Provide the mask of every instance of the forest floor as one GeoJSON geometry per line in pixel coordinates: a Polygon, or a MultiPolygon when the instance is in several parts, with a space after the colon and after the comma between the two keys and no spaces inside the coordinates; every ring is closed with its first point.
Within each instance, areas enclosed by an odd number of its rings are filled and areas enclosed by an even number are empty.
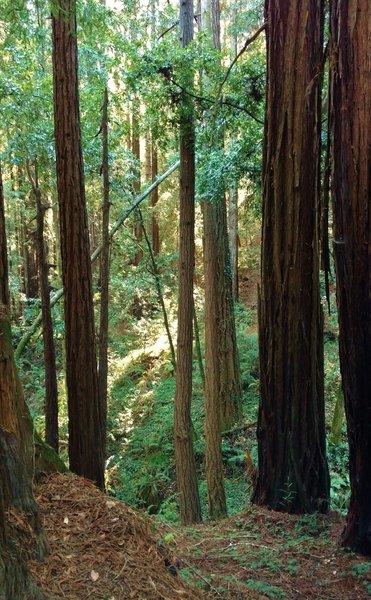
{"type": "Polygon", "coordinates": [[[102,493],[89,482],[71,475],[53,475],[38,486],[36,494],[51,552],[44,562],[31,561],[31,569],[39,585],[53,599],[90,600],[173,600],[181,598],[192,600],[198,598],[226,600],[249,599],[294,599],[348,600],[365,599],[371,597],[371,564],[365,558],[345,552],[338,547],[343,521],[336,512],[327,515],[292,516],[251,506],[238,515],[215,523],[209,522],[191,527],[169,527],[153,521],[143,513],[135,512],[122,503],[102,493]]]}
{"type": "MultiPolygon", "coordinates": [[[[224,435],[226,478],[230,518],[189,527],[171,525],[172,498],[174,491],[171,442],[173,381],[162,358],[162,350],[152,347],[159,333],[155,328],[145,340],[139,338],[138,345],[124,352],[120,347],[111,370],[112,404],[111,449],[114,460],[107,472],[109,491],[127,502],[104,494],[87,481],[71,475],[53,475],[37,486],[36,496],[50,548],[49,556],[41,563],[33,561],[29,564],[35,579],[51,600],[167,600],[203,598],[207,600],[272,599],[361,600],[371,597],[371,561],[341,549],[339,545],[345,517],[334,510],[327,516],[315,515],[293,516],[250,505],[249,498],[251,489],[244,475],[244,448],[256,448],[255,423],[258,373],[256,361],[257,347],[257,287],[259,280],[258,243],[254,243],[249,267],[240,271],[240,303],[248,310],[249,320],[244,313],[239,321],[242,334],[247,414],[244,426],[224,435]],[[141,478],[152,482],[160,489],[164,481],[166,513],[159,510],[154,519],[143,510],[133,510],[127,506],[143,492],[141,478]],[[170,473],[168,481],[162,474],[170,473]]],[[[334,450],[338,463],[332,465],[332,480],[339,497],[346,486],[343,475],[345,450],[340,446],[334,450]]],[[[337,362],[329,356],[328,363],[330,379],[326,389],[328,398],[338,385],[337,362]]],[[[196,401],[195,426],[201,427],[203,398],[196,401]]],[[[328,423],[333,412],[333,399],[328,400],[328,423]]],[[[345,501],[332,503],[344,512],[345,501]]],[[[155,503],[151,495],[143,509],[155,503]]],[[[203,456],[198,436],[198,457],[203,456]]],[[[207,513],[205,490],[203,501],[207,513]]]]}

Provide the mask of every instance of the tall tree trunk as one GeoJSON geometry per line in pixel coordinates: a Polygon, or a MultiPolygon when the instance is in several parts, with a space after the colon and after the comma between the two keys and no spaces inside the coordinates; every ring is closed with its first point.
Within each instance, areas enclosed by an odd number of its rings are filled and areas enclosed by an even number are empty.
{"type": "MultiPolygon", "coordinates": [[[[99,392],[99,398],[101,406],[103,429],[104,434],[106,430],[107,412],[107,389],[108,367],[108,331],[109,309],[109,292],[110,250],[109,227],[110,197],[109,165],[108,146],[108,89],[106,88],[104,92],[104,96],[102,116],[102,165],[103,187],[103,204],[102,227],[102,248],[100,268],[100,283],[101,287],[100,304],[99,354],[99,370],[98,374],[99,392]]],[[[103,442],[105,457],[105,436],[103,442]]]]}
{"type": "Polygon", "coordinates": [[[99,487],[104,488],[103,426],[98,394],[98,384],[94,332],[94,319],[91,284],[92,280],[82,155],[78,87],[76,22],[76,0],[52,0],[54,106],[57,180],[61,233],[61,248],[65,305],[66,373],[68,397],[69,432],[69,458],[71,470],[96,482],[99,487]]]}
{"type": "MultiPolygon", "coordinates": [[[[205,403],[206,475],[208,487],[208,499],[211,518],[218,518],[226,514],[226,504],[224,488],[221,446],[221,431],[228,429],[240,416],[242,395],[235,327],[229,245],[227,229],[227,216],[224,190],[219,190],[219,197],[213,201],[204,201],[203,206],[204,232],[205,315],[205,403]]],[[[220,51],[220,11],[219,0],[211,0],[211,5],[203,9],[203,24],[210,22],[213,46],[220,51]]],[[[219,134],[215,142],[221,149],[224,144],[224,136],[219,134]]]]}
{"type": "MultiPolygon", "coordinates": [[[[135,100],[132,110],[132,145],[131,149],[135,158],[138,162],[137,173],[133,186],[135,195],[139,194],[141,189],[140,154],[140,145],[139,122],[139,102],[135,100]]],[[[138,266],[143,256],[143,251],[140,246],[142,241],[142,229],[139,215],[135,214],[134,234],[138,245],[138,248],[135,254],[133,264],[138,266]]]]}
{"type": "MultiPolygon", "coordinates": [[[[159,191],[156,187],[151,194],[152,218],[151,228],[152,230],[152,246],[154,254],[157,255],[160,253],[160,230],[158,221],[156,213],[156,207],[158,203],[159,197],[159,191]]],[[[151,159],[152,173],[151,175],[152,181],[155,181],[158,175],[158,151],[154,140],[152,135],[152,143],[151,147],[152,151],[151,159]]]]}
{"type": "Polygon", "coordinates": [[[337,282],[337,297],[339,316],[339,335],[340,359],[349,442],[349,457],[351,496],[346,526],[342,538],[342,544],[350,549],[371,556],[371,353],[371,188],[371,76],[371,48],[370,43],[371,13],[369,0],[357,0],[347,3],[331,0],[331,47],[330,51],[331,79],[331,140],[335,262],[337,282]]]}
{"type": "Polygon", "coordinates": [[[38,257],[39,279],[39,284],[41,297],[42,317],[42,328],[44,357],[45,379],[45,441],[58,452],[58,392],[55,347],[53,333],[53,327],[50,302],[49,275],[49,267],[44,238],[44,222],[45,212],[49,208],[43,205],[41,192],[38,182],[37,167],[35,163],[35,175],[34,179],[29,171],[29,176],[32,183],[34,196],[36,201],[37,217],[36,244],[38,257]]]}
{"type": "Polygon", "coordinates": [[[328,508],[329,480],[326,457],[323,382],[323,332],[319,285],[319,159],[320,137],[320,100],[323,24],[323,3],[309,0],[266,0],[268,76],[263,180],[264,184],[262,246],[262,277],[259,304],[259,324],[261,395],[258,423],[258,442],[259,472],[253,502],[275,509],[295,513],[324,511],[328,508]]]}
{"type": "MultiPolygon", "coordinates": [[[[194,121],[192,99],[184,94],[182,98],[180,129],[180,209],[179,226],[180,232],[179,255],[179,286],[176,388],[174,408],[174,439],[177,487],[179,500],[181,520],[183,524],[201,521],[201,510],[198,487],[196,466],[193,448],[193,435],[191,417],[192,385],[192,370],[193,366],[192,353],[193,338],[192,333],[193,305],[193,280],[194,270],[195,174],[194,121]]],[[[193,0],[180,0],[180,26],[182,47],[186,47],[193,40],[193,0]]],[[[193,75],[191,71],[188,75],[187,89],[191,89],[193,84],[193,75]]]]}

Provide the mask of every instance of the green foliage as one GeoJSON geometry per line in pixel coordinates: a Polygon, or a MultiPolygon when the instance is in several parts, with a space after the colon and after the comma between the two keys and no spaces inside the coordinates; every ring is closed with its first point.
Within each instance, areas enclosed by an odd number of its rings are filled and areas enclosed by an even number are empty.
{"type": "Polygon", "coordinates": [[[331,480],[330,498],[332,508],[343,514],[346,514],[348,508],[350,496],[349,469],[348,463],[349,457],[349,451],[347,442],[343,442],[338,447],[330,443],[328,445],[327,454],[331,480]]]}
{"type": "Polygon", "coordinates": [[[276,599],[281,599],[285,598],[284,592],[279,588],[266,583],[262,581],[257,581],[250,578],[246,583],[247,587],[252,591],[257,592],[265,597],[276,599]]]}
{"type": "Polygon", "coordinates": [[[318,537],[325,529],[325,524],[321,516],[316,513],[305,515],[299,518],[295,526],[295,530],[297,531],[298,535],[308,537],[318,537]]]}
{"type": "Polygon", "coordinates": [[[367,593],[371,596],[371,567],[370,563],[355,563],[352,565],[351,572],[352,576],[360,580],[367,593]]]}

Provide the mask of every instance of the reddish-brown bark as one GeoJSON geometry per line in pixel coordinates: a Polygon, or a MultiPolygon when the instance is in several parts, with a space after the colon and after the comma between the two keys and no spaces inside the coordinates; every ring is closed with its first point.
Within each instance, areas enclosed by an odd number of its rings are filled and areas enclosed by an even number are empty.
{"type": "Polygon", "coordinates": [[[371,556],[371,317],[371,118],[371,13],[369,0],[356,0],[346,3],[339,0],[332,0],[331,5],[331,37],[330,54],[331,76],[331,114],[330,118],[331,134],[332,186],[334,222],[334,243],[339,321],[340,360],[349,440],[351,496],[347,521],[342,540],[344,546],[371,556]]]}
{"type": "Polygon", "coordinates": [[[259,304],[259,326],[261,397],[258,422],[259,472],[253,501],[273,509],[299,513],[328,510],[329,481],[326,458],[323,384],[322,313],[320,304],[318,235],[320,118],[320,93],[322,57],[323,3],[309,0],[266,0],[268,79],[263,180],[264,185],[262,243],[262,274],[259,304]]]}
{"type": "Polygon", "coordinates": [[[104,470],[102,420],[98,394],[98,386],[95,350],[94,319],[91,284],[91,267],[82,155],[78,87],[77,43],[76,30],[76,0],[55,0],[52,5],[54,105],[57,181],[61,235],[61,249],[65,305],[66,376],[68,396],[69,431],[69,458],[71,470],[96,482],[99,487],[104,487],[104,470]]]}
{"type": "MultiPolygon", "coordinates": [[[[183,524],[201,521],[201,509],[198,489],[197,474],[193,448],[193,433],[191,420],[192,378],[193,359],[192,352],[193,339],[192,332],[193,308],[194,241],[195,208],[194,204],[195,184],[195,161],[193,107],[189,97],[183,96],[180,129],[180,208],[179,227],[180,232],[179,253],[179,290],[177,351],[176,392],[174,406],[174,443],[176,466],[176,476],[181,520],[183,524]]],[[[193,9],[192,0],[182,0],[180,4],[180,18],[182,42],[184,48],[193,38],[193,9]]],[[[190,87],[193,82],[192,74],[189,79],[190,87]]]]}

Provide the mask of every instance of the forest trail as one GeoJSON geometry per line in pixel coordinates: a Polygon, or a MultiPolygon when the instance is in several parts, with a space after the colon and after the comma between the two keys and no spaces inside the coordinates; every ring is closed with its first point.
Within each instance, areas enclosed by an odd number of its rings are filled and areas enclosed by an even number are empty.
{"type": "Polygon", "coordinates": [[[214,523],[209,522],[193,527],[168,527],[155,522],[118,501],[105,495],[87,481],[71,475],[53,475],[37,487],[36,495],[50,547],[50,554],[44,563],[30,562],[31,569],[40,586],[54,600],[147,600],[192,600],[198,598],[228,600],[276,598],[281,599],[362,600],[370,597],[371,585],[369,564],[367,560],[339,549],[338,542],[343,520],[334,512],[327,516],[292,516],[250,506],[242,514],[214,523]]]}

